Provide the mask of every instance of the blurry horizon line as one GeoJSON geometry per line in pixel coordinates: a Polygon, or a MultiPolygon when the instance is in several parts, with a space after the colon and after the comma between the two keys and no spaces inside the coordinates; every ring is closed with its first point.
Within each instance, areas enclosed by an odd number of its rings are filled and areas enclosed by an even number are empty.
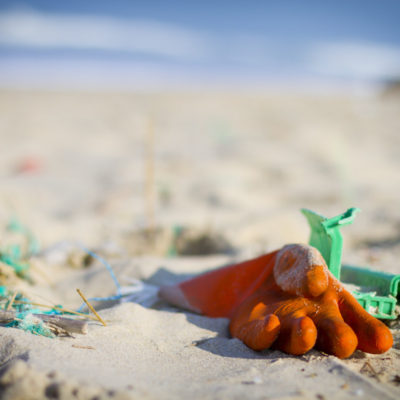
{"type": "Polygon", "coordinates": [[[322,38],[314,38],[298,42],[266,35],[244,34],[236,31],[224,35],[155,20],[129,19],[91,15],[50,13],[29,9],[10,9],[0,13],[0,87],[65,87],[111,89],[153,89],[157,87],[212,86],[246,87],[253,88],[267,86],[308,87],[318,91],[322,88],[333,90],[371,91],[391,81],[400,79],[400,45],[350,39],[330,40],[322,38]]]}

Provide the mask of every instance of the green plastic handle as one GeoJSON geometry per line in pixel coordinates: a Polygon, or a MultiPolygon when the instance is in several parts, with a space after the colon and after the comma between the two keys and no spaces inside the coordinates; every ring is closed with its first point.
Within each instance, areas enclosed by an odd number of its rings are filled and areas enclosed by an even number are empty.
{"type": "Polygon", "coordinates": [[[310,245],[317,248],[321,253],[325,260],[329,269],[336,278],[340,280],[341,263],[343,243],[343,238],[339,227],[346,225],[351,224],[355,218],[355,214],[361,210],[353,207],[349,209],[344,213],[331,218],[327,218],[312,211],[307,209],[303,209],[301,210],[307,219],[311,229],[311,235],[309,241],[310,245]]]}

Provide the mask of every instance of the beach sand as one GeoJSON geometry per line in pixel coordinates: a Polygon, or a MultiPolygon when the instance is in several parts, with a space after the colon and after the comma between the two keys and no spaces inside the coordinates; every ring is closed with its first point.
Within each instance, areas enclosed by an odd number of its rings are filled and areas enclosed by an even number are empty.
{"type": "Polygon", "coordinates": [[[88,334],[50,339],[12,328],[0,328],[0,386],[3,399],[177,399],[244,399],[397,399],[400,394],[400,328],[397,320],[391,324],[395,339],[394,347],[382,356],[358,352],[344,361],[314,350],[299,358],[272,349],[257,353],[229,336],[227,319],[214,319],[179,310],[157,299],[154,293],[159,285],[177,282],[201,272],[277,249],[288,243],[308,242],[309,228],[299,209],[304,207],[331,217],[353,206],[362,208],[352,225],[344,227],[344,262],[400,274],[400,153],[400,98],[395,95],[316,94],[276,92],[265,93],[204,91],[152,93],[74,92],[2,90],[0,94],[1,181],[0,220],[2,246],[22,238],[4,229],[13,216],[31,230],[41,245],[41,251],[30,260],[31,283],[12,277],[3,277],[9,288],[21,291],[35,301],[75,309],[83,302],[75,291],[79,287],[87,297],[115,295],[117,287],[103,263],[87,259],[80,246],[85,246],[108,261],[122,286],[132,285],[132,279],[146,282],[149,296],[138,302],[94,302],[107,326],[91,320],[88,334]]]}

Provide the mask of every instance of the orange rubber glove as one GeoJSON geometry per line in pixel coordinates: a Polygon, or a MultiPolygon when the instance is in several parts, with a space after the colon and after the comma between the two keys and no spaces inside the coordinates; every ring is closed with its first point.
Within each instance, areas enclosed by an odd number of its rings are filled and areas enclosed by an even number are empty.
{"type": "Polygon", "coordinates": [[[230,317],[230,331],[232,336],[240,339],[249,347],[255,350],[261,350],[273,347],[293,355],[302,355],[315,346],[325,352],[341,358],[349,357],[357,348],[368,353],[383,353],[392,347],[393,339],[389,329],[381,322],[366,312],[357,301],[329,271],[321,254],[313,247],[295,244],[286,246],[279,250],[245,262],[212,271],[176,285],[162,287],[159,293],[161,297],[173,304],[212,317],[230,317]]]}

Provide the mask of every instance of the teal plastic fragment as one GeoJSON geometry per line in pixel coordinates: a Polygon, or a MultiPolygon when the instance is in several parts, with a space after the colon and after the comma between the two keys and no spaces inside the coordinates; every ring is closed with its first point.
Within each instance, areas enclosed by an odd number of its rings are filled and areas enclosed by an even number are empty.
{"type": "Polygon", "coordinates": [[[40,247],[39,243],[34,234],[15,217],[12,217],[9,222],[7,226],[8,230],[13,232],[20,233],[25,236],[28,243],[28,255],[33,255],[38,253],[40,249],[40,247]]]}
{"type": "Polygon", "coordinates": [[[320,251],[333,275],[343,283],[355,286],[352,293],[364,309],[376,318],[385,319],[397,319],[397,313],[396,307],[400,296],[400,275],[393,274],[372,270],[368,268],[341,264],[343,240],[339,227],[352,223],[357,212],[361,210],[357,208],[350,208],[344,213],[332,218],[326,218],[310,210],[304,209],[301,210],[306,217],[311,229],[309,244],[320,251]]]}
{"type": "Polygon", "coordinates": [[[26,246],[21,246],[21,244],[13,244],[4,249],[0,249],[0,261],[12,267],[15,271],[15,273],[21,277],[29,280],[29,263],[25,261],[31,256],[35,254],[40,250],[39,243],[36,238],[30,230],[19,222],[17,218],[13,217],[10,220],[7,226],[7,230],[23,235],[26,242],[26,246]],[[26,247],[27,248],[26,252],[22,249],[26,247]]]}
{"type": "Polygon", "coordinates": [[[7,297],[8,295],[8,290],[6,286],[0,286],[0,297],[7,297]]]}
{"type": "Polygon", "coordinates": [[[0,256],[0,260],[4,263],[14,268],[15,272],[19,275],[23,275],[29,268],[29,264],[25,263],[26,262],[21,261],[21,254],[20,249],[18,245],[13,245],[11,246],[10,246],[6,253],[1,253],[0,256]]]}
{"type": "Polygon", "coordinates": [[[169,257],[173,257],[177,256],[178,253],[177,248],[177,241],[179,237],[182,233],[183,231],[183,227],[179,225],[174,225],[172,229],[172,233],[173,235],[169,249],[167,251],[167,256],[169,257]]]}

